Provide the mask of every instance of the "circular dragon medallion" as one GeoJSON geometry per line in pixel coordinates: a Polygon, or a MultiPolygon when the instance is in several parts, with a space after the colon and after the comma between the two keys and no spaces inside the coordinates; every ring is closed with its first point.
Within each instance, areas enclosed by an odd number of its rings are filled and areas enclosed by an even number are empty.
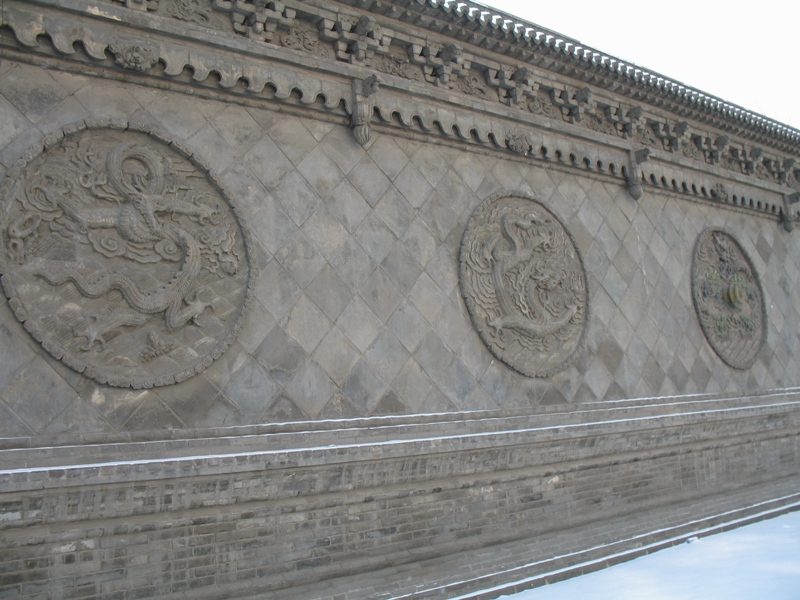
{"type": "Polygon", "coordinates": [[[0,190],[0,272],[9,304],[29,332],[55,357],[98,382],[121,387],[152,387],[181,381],[203,370],[228,347],[240,328],[250,292],[249,240],[218,185],[195,163],[172,147],[142,132],[107,128],[76,129],[48,142],[46,151],[13,167],[0,190]]]}
{"type": "Polygon", "coordinates": [[[474,325],[486,345],[497,358],[524,375],[546,377],[567,367],[573,360],[582,342],[587,324],[588,291],[584,266],[574,241],[557,217],[535,199],[503,195],[492,198],[477,209],[471,218],[462,241],[460,268],[461,289],[474,325]]]}
{"type": "Polygon", "coordinates": [[[720,358],[730,366],[739,369],[747,369],[753,365],[761,348],[766,341],[767,329],[766,306],[760,280],[749,256],[731,234],[719,228],[709,228],[701,233],[696,243],[692,268],[692,293],[696,312],[706,339],[720,358]]]}

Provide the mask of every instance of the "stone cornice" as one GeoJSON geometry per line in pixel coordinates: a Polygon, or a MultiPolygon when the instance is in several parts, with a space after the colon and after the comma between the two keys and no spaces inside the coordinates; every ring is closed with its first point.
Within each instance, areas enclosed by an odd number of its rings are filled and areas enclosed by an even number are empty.
{"type": "Polygon", "coordinates": [[[510,57],[579,79],[589,85],[603,88],[702,122],[708,122],[742,136],[766,136],[774,142],[785,142],[794,147],[794,154],[800,141],[800,131],[796,129],[697,89],[685,85],[659,73],[604,53],[564,35],[487,6],[465,0],[395,0],[391,3],[378,0],[335,0],[340,3],[395,17],[401,12],[416,25],[473,45],[479,45],[510,57]]]}
{"type": "MultiPolygon", "coordinates": [[[[42,0],[5,3],[2,23],[13,31],[22,51],[35,62],[48,55],[92,68],[96,74],[152,85],[191,85],[194,93],[217,90],[236,103],[280,102],[352,124],[360,104],[353,83],[379,72],[381,90],[368,98],[365,142],[370,126],[407,135],[430,136],[513,155],[519,160],[531,160],[600,177],[610,177],[632,189],[639,180],[644,187],[726,205],[736,210],[777,218],[790,208],[786,200],[799,186],[793,159],[775,155],[685,122],[675,122],[658,113],[621,103],[601,90],[573,86],[522,68],[515,69],[466,52],[462,48],[425,40],[371,21],[331,12],[310,2],[269,3],[263,25],[244,32],[236,30],[238,15],[226,0],[213,0],[215,23],[198,23],[177,18],[154,2],[143,4],[133,0],[116,0],[90,6],[76,0],[42,0]],[[646,163],[631,160],[634,152],[649,159],[646,163]],[[212,26],[229,30],[223,36],[212,26]]],[[[160,0],[163,8],[178,0],[160,0]]]]}

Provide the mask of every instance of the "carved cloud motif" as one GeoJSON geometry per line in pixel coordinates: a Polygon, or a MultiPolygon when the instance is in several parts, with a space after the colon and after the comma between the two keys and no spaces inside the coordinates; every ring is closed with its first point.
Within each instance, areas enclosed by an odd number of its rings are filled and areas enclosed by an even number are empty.
{"type": "Polygon", "coordinates": [[[581,257],[571,237],[556,216],[535,199],[498,196],[481,205],[472,216],[462,241],[460,272],[461,289],[474,325],[486,345],[495,356],[519,372],[529,376],[546,377],[567,367],[573,359],[582,342],[587,323],[588,299],[586,276],[581,257]]]}
{"type": "Polygon", "coordinates": [[[68,135],[25,166],[12,172],[0,192],[0,253],[4,288],[16,315],[52,355],[99,382],[122,387],[147,387],[178,382],[204,369],[227,348],[240,327],[248,297],[251,276],[247,238],[231,206],[209,177],[176,151],[143,133],[110,129],[89,129],[68,135]]]}
{"type": "Polygon", "coordinates": [[[706,338],[719,357],[730,366],[739,369],[748,369],[753,365],[761,348],[766,343],[767,327],[766,304],[758,275],[750,258],[732,235],[722,229],[710,228],[701,233],[696,243],[692,268],[692,294],[697,315],[706,338]]]}

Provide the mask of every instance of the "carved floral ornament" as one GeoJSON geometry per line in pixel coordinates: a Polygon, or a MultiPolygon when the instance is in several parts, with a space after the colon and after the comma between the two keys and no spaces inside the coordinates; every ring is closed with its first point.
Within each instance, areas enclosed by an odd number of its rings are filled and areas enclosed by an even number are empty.
{"type": "Polygon", "coordinates": [[[748,369],[753,365],[767,338],[767,315],[763,289],[752,261],[736,239],[727,231],[717,228],[709,228],[701,233],[696,243],[692,267],[692,292],[695,308],[703,331],[708,342],[721,359],[730,366],[739,369],[748,369]]]}
{"type": "Polygon", "coordinates": [[[460,280],[461,290],[474,325],[489,350],[499,359],[526,376],[546,377],[566,368],[574,359],[582,343],[588,323],[588,289],[583,261],[571,236],[557,217],[534,197],[502,195],[493,197],[474,211],[462,240],[460,263],[460,280]]]}
{"type": "Polygon", "coordinates": [[[169,146],[140,131],[81,127],[53,141],[43,153],[13,167],[0,189],[0,265],[3,287],[16,316],[49,353],[88,377],[113,386],[138,388],[165,385],[183,380],[203,370],[228,347],[241,327],[253,283],[249,238],[229,200],[205,170],[169,146]]]}

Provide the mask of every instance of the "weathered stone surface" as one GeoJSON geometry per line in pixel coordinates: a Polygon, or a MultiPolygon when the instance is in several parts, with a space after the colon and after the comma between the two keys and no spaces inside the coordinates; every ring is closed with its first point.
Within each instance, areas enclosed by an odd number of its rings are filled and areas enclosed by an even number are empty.
{"type": "MultiPolygon", "coordinates": [[[[104,163],[53,197],[55,202],[85,201],[92,210],[184,201],[191,190],[221,188],[238,212],[225,213],[252,236],[246,254],[252,298],[235,342],[203,372],[178,383],[137,390],[100,383],[52,358],[15,317],[20,302],[0,300],[0,597],[334,598],[459,596],[552,571],[563,573],[686,535],[695,528],[797,507],[800,292],[795,194],[800,187],[800,133],[558,37],[468,1],[268,2],[213,0],[4,1],[0,57],[0,174],[4,199],[25,191],[24,169],[91,130],[149,147],[163,171],[179,169],[174,191],[153,195],[149,153],[123,163],[136,192],[116,192],[104,163]],[[580,303],[582,322],[556,329],[565,339],[543,345],[532,378],[480,338],[459,284],[460,250],[471,219],[502,198],[545,223],[509,230],[483,257],[490,266],[520,250],[516,278],[498,278],[500,291],[514,286],[523,331],[542,324],[527,293],[541,294],[550,324],[580,303]],[[708,228],[728,231],[761,279],[765,341],[747,369],[731,368],[708,342],[692,302],[692,243],[708,228]],[[565,273],[578,274],[582,296],[563,284],[565,273]],[[547,236],[564,241],[559,255],[539,243],[547,236]],[[94,181],[108,202],[83,186],[94,181]]],[[[165,311],[102,336],[107,349],[162,323],[153,355],[221,316],[220,303],[170,333],[165,311]]],[[[17,288],[34,289],[53,318],[79,312],[58,294],[68,290],[74,303],[129,305],[118,288],[88,300],[72,280],[53,284],[35,275],[17,288]]],[[[60,216],[36,226],[86,253],[72,271],[90,267],[88,233],[121,231],[60,216]]],[[[205,244],[210,228],[178,210],[155,210],[153,232],[182,228],[205,244]]],[[[42,243],[25,246],[25,218],[11,228],[3,211],[0,254],[43,252],[42,243]]],[[[505,313],[494,315],[498,338],[521,344],[505,313]]],[[[500,307],[494,277],[478,279],[488,307],[500,307]]],[[[185,263],[163,260],[141,268],[173,273],[185,263]]],[[[237,276],[208,277],[235,297],[237,276]]],[[[152,291],[167,279],[150,275],[137,284],[152,291]]],[[[93,258],[116,265],[130,259],[100,255],[93,258]]]]}
{"type": "Polygon", "coordinates": [[[89,129],[63,137],[5,181],[0,236],[4,288],[16,315],[52,355],[89,377],[114,386],[149,387],[185,380],[206,367],[227,348],[241,326],[251,283],[248,249],[243,231],[228,201],[195,164],[143,133],[108,129],[89,129]]]}

